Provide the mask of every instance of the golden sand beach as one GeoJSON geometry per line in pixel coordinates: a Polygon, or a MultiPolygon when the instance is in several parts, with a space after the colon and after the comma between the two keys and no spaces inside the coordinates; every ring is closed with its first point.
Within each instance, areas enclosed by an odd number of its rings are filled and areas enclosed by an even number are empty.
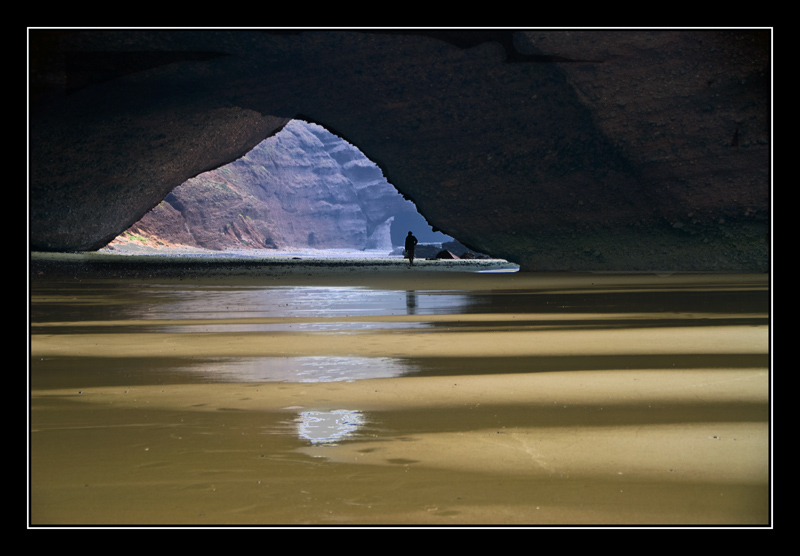
{"type": "Polygon", "coordinates": [[[487,525],[708,525],[767,526],[771,518],[769,296],[767,275],[693,274],[572,274],[477,272],[487,267],[421,265],[414,269],[352,260],[329,265],[297,261],[292,265],[249,264],[210,272],[137,270],[137,274],[32,264],[30,288],[29,509],[31,526],[87,525],[438,526],[487,525]]]}

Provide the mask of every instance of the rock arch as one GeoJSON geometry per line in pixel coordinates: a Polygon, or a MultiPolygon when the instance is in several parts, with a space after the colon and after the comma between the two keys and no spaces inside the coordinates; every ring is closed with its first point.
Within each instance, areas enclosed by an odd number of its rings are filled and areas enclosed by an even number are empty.
{"type": "Polygon", "coordinates": [[[531,269],[694,270],[766,270],[769,258],[771,35],[769,30],[524,31],[484,33],[315,31],[284,33],[257,31],[70,31],[30,30],[29,209],[31,250],[96,250],[125,229],[185,180],[237,158],[300,114],[356,144],[419,209],[431,224],[478,250],[509,259],[531,269]]]}

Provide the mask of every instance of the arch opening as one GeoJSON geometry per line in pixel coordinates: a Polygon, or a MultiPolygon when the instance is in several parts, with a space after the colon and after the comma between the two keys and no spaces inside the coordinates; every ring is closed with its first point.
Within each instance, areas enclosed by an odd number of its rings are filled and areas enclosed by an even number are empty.
{"type": "Polygon", "coordinates": [[[432,256],[445,249],[459,257],[475,255],[454,238],[434,229],[409,201],[387,180],[380,168],[356,147],[316,123],[293,119],[278,133],[266,139],[241,158],[188,180],[167,195],[165,199],[109,244],[108,250],[137,249],[199,248],[215,251],[265,250],[278,251],[361,251],[379,255],[402,256],[405,237],[410,230],[418,239],[423,256],[432,256]]]}

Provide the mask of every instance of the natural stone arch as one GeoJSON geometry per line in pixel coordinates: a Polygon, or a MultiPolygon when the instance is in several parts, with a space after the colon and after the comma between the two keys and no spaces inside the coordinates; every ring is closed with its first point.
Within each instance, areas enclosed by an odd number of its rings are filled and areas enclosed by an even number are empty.
{"type": "Polygon", "coordinates": [[[505,40],[488,42],[483,34],[332,32],[279,33],[230,31],[167,32],[155,30],[32,34],[32,99],[30,129],[30,242],[33,249],[60,250],[95,249],[135,221],[183,180],[236,158],[301,113],[359,146],[418,207],[433,225],[481,250],[539,269],[624,269],[763,270],[768,266],[770,31],[531,31],[499,34],[505,40]],[[85,65],[74,76],[65,61],[98,54],[121,64],[85,65]]]}

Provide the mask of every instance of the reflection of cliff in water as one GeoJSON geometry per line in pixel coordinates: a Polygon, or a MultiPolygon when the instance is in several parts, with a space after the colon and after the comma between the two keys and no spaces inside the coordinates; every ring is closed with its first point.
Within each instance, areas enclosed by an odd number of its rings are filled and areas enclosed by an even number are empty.
{"type": "Polygon", "coordinates": [[[394,378],[415,374],[419,371],[419,365],[401,358],[379,357],[350,357],[309,356],[305,357],[257,357],[205,359],[188,362],[184,361],[174,367],[174,371],[180,373],[189,373],[212,382],[248,382],[252,383],[267,382],[313,383],[324,382],[347,382],[369,379],[394,378]]]}
{"type": "MultiPolygon", "coordinates": [[[[296,286],[282,287],[196,286],[184,288],[177,286],[154,286],[117,292],[121,307],[148,307],[145,312],[128,311],[128,318],[153,322],[139,327],[140,331],[171,333],[305,333],[354,333],[392,329],[423,329],[432,327],[430,322],[393,321],[389,319],[375,321],[341,320],[337,317],[387,317],[409,315],[459,314],[470,306],[469,292],[430,290],[377,290],[359,287],[338,287],[296,286]],[[137,302],[123,302],[129,295],[137,302]]],[[[402,358],[380,357],[272,357],[206,358],[176,361],[169,365],[171,372],[215,382],[330,382],[399,377],[421,372],[421,364],[402,358]]]]}
{"type": "Polygon", "coordinates": [[[330,444],[344,439],[356,433],[364,424],[364,417],[360,412],[348,410],[334,410],[332,411],[309,411],[300,413],[297,419],[298,434],[302,438],[308,440],[313,444],[330,444]]]}
{"type": "MultiPolygon", "coordinates": [[[[114,359],[114,353],[96,367],[108,371],[103,380],[137,377],[144,381],[148,375],[169,376],[181,381],[244,382],[332,382],[391,377],[629,369],[757,368],[768,366],[768,356],[760,353],[691,353],[674,346],[675,353],[647,354],[639,353],[506,356],[466,357],[416,357],[414,342],[430,332],[442,334],[442,347],[462,333],[471,333],[490,344],[505,332],[529,332],[525,342],[538,342],[537,332],[559,331],[580,333],[587,331],[685,328],[702,332],[703,327],[729,328],[758,327],[767,323],[769,290],[732,284],[715,288],[671,286],[643,288],[597,287],[584,281],[581,288],[553,290],[518,289],[514,290],[371,289],[358,286],[336,287],[323,286],[157,285],[141,286],[123,283],[95,283],[89,293],[82,284],[38,288],[31,307],[31,322],[50,322],[47,334],[108,334],[107,322],[130,322],[117,329],[129,333],[326,335],[369,338],[369,333],[398,334],[398,342],[403,341],[401,357],[325,356],[279,356],[179,358],[148,358],[146,352],[135,358],[114,359]]],[[[44,360],[36,362],[41,368],[68,363],[44,360]]]]}
{"type": "MultiPolygon", "coordinates": [[[[403,290],[379,290],[362,287],[291,286],[285,287],[198,286],[182,289],[178,287],[163,286],[129,293],[137,296],[152,297],[158,304],[139,317],[146,319],[211,319],[210,323],[196,326],[211,332],[219,326],[229,330],[262,330],[269,326],[277,327],[290,326],[276,322],[269,324],[226,323],[214,324],[213,319],[240,319],[272,317],[392,316],[412,313],[417,315],[454,314],[463,312],[474,303],[470,292],[441,290],[419,290],[410,292],[403,290]],[[414,300],[409,304],[409,294],[414,300]]],[[[294,331],[303,327],[320,330],[325,328],[326,322],[291,323],[294,331]]],[[[369,323],[344,323],[333,320],[336,328],[369,326],[369,323]]],[[[390,323],[382,322],[374,326],[389,326],[390,323]]],[[[186,325],[181,325],[181,330],[186,330],[186,325]]]]}

